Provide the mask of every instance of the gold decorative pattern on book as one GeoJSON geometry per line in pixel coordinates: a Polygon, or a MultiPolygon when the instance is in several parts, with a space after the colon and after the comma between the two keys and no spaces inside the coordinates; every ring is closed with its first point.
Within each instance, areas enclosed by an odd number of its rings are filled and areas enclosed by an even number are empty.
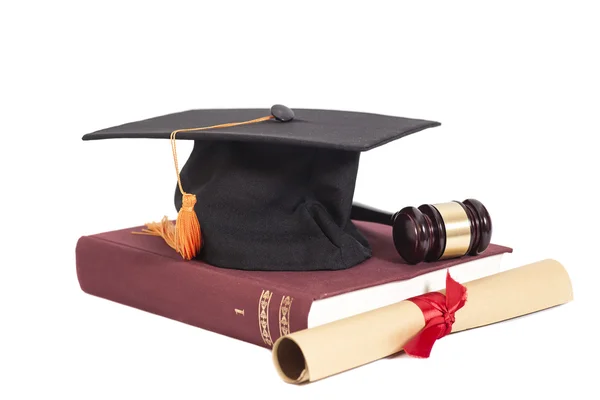
{"type": "Polygon", "coordinates": [[[245,313],[244,309],[236,309],[238,308],[234,309],[236,315],[239,315],[244,316],[245,314],[245,313]]]}
{"type": "Polygon", "coordinates": [[[261,336],[265,344],[272,347],[273,343],[271,336],[269,325],[269,307],[272,295],[272,292],[267,290],[263,290],[258,304],[258,315],[259,327],[261,334],[261,336]]]}
{"type": "Polygon", "coordinates": [[[279,324],[280,336],[284,336],[290,333],[291,330],[290,325],[290,315],[291,307],[293,299],[289,296],[284,296],[281,301],[279,311],[279,324]]]}

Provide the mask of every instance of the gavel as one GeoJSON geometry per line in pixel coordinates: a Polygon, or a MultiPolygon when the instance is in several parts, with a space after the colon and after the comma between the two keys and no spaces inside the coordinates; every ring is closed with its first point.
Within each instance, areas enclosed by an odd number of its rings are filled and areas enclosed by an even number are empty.
{"type": "Polygon", "coordinates": [[[393,214],[356,203],[352,205],[351,219],[385,224],[393,227],[393,242],[398,253],[408,264],[416,264],[424,261],[431,262],[444,259],[461,257],[467,255],[475,256],[486,250],[490,243],[492,232],[492,223],[490,215],[485,207],[480,201],[473,199],[468,199],[462,202],[456,201],[437,204],[423,204],[417,208],[408,206],[393,214]]]}

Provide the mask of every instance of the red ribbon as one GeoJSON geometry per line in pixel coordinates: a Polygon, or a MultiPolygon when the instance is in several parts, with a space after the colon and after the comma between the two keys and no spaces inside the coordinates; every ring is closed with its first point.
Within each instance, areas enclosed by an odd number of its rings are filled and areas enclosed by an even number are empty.
{"type": "Polygon", "coordinates": [[[451,332],[453,323],[455,322],[455,312],[465,305],[467,298],[467,291],[466,287],[455,281],[450,275],[448,270],[446,278],[446,295],[438,292],[434,292],[428,293],[408,299],[420,308],[425,318],[425,327],[404,346],[404,351],[411,356],[422,358],[428,358],[430,354],[435,341],[443,337],[451,332]]]}

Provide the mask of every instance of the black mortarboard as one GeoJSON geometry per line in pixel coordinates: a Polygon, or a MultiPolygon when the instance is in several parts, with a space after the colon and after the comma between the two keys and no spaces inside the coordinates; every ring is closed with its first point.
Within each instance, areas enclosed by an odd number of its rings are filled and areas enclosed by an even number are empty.
{"type": "MultiPolygon", "coordinates": [[[[83,140],[122,138],[170,138],[173,147],[176,139],[194,140],[194,148],[180,173],[180,184],[175,193],[175,206],[181,213],[187,208],[198,219],[202,237],[193,239],[200,252],[185,255],[179,250],[186,259],[197,258],[217,267],[253,270],[337,270],[352,267],[369,258],[371,254],[369,243],[356,228],[350,218],[360,153],[427,128],[438,126],[438,122],[358,112],[306,109],[291,109],[277,104],[270,109],[224,109],[194,110],[166,115],[113,127],[84,135],[83,140]],[[194,195],[197,202],[183,205],[182,193],[194,195]]],[[[164,239],[177,250],[177,234],[173,235],[174,225],[163,219],[162,228],[154,224],[154,234],[162,229],[161,236],[169,236],[164,231],[172,229],[170,238],[164,239]]]]}

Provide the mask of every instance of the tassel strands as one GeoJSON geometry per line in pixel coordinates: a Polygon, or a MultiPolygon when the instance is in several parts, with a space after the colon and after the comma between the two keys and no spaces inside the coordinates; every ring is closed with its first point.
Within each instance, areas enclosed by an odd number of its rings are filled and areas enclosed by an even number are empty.
{"type": "Polygon", "coordinates": [[[184,193],[183,196],[182,206],[178,214],[175,226],[175,240],[176,250],[181,254],[184,259],[189,260],[196,257],[201,248],[202,240],[200,224],[194,209],[196,202],[196,196],[192,194],[184,193]]]}

